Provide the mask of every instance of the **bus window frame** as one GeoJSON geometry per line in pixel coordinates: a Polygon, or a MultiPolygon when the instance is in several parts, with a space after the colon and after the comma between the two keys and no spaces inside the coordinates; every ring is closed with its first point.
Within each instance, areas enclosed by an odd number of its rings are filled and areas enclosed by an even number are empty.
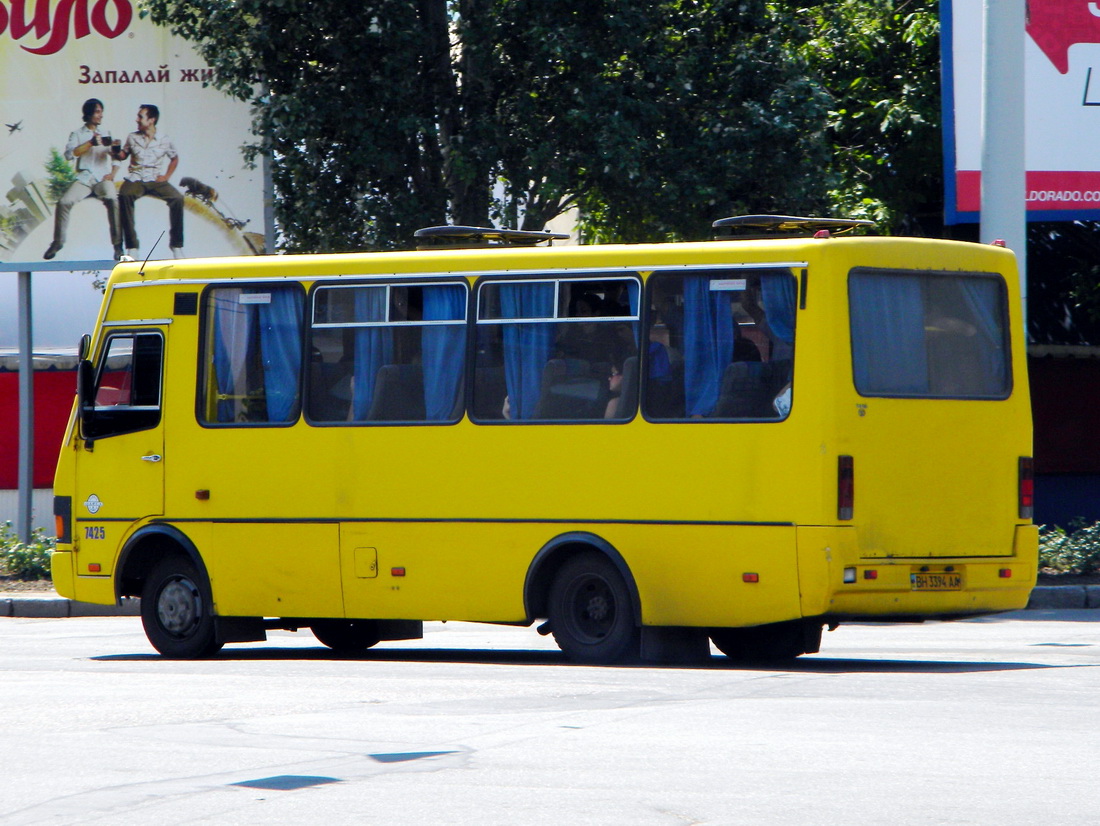
{"type": "MultiPolygon", "coordinates": [[[[90,386],[81,383],[78,407],[80,426],[79,437],[89,443],[113,437],[155,429],[163,422],[164,404],[166,337],[162,329],[136,326],[134,327],[111,327],[104,337],[92,372],[93,377],[90,386]],[[98,405],[96,401],[103,380],[112,341],[128,337],[135,345],[138,336],[153,336],[159,341],[159,354],[157,400],[156,405],[98,405]],[[101,419],[101,411],[109,413],[111,419],[122,419],[119,423],[138,418],[138,414],[148,414],[156,410],[155,421],[134,427],[119,427],[117,423],[114,430],[104,433],[89,433],[97,426],[95,422],[101,419]]],[[[136,347],[131,349],[129,371],[133,374],[137,354],[136,347]]],[[[84,365],[90,362],[84,361],[78,369],[86,371],[84,365]]]]}
{"type": "Polygon", "coordinates": [[[402,427],[453,426],[461,422],[468,412],[470,393],[471,297],[473,293],[468,276],[435,273],[427,274],[410,274],[387,273],[376,275],[326,277],[315,280],[306,291],[306,319],[303,337],[305,352],[301,377],[303,387],[301,417],[309,426],[319,428],[342,427],[402,427]],[[457,415],[447,419],[417,420],[331,420],[315,419],[310,416],[307,396],[312,384],[313,361],[310,356],[313,330],[425,327],[432,326],[462,327],[465,333],[464,347],[465,357],[460,387],[463,394],[457,415]],[[326,289],[350,289],[366,287],[382,287],[386,288],[385,303],[387,316],[391,311],[392,286],[420,287],[461,285],[465,291],[464,320],[408,320],[369,322],[332,322],[314,323],[316,293],[326,289]]]}
{"type": "MultiPolygon", "coordinates": [[[[650,271],[636,268],[532,270],[520,272],[498,271],[481,273],[474,281],[470,290],[472,310],[467,316],[471,327],[467,339],[468,348],[467,365],[468,382],[466,416],[476,426],[560,426],[599,425],[607,426],[628,424],[638,418],[641,408],[641,382],[636,390],[638,397],[633,414],[627,418],[540,419],[474,418],[473,409],[476,375],[477,325],[502,326],[521,324],[547,324],[623,322],[639,325],[639,336],[645,336],[644,315],[645,278],[640,273],[650,271]],[[562,282],[574,283],[605,283],[613,281],[635,282],[638,289],[639,311],[634,314],[622,316],[598,316],[572,317],[560,315],[562,282]],[[481,319],[481,290],[488,284],[505,285],[554,284],[553,316],[481,319]]],[[[639,357],[639,372],[643,362],[639,357]]]]}
{"type": "Polygon", "coordinates": [[[197,367],[196,371],[195,418],[200,427],[217,430],[225,429],[280,428],[294,427],[303,419],[304,399],[304,369],[298,369],[298,395],[299,401],[297,415],[289,421],[273,422],[217,422],[205,418],[205,405],[207,401],[207,379],[214,376],[212,362],[209,377],[206,372],[206,357],[213,352],[213,339],[212,314],[208,303],[209,293],[219,289],[250,288],[296,288],[303,296],[303,308],[301,316],[301,332],[299,341],[301,364],[305,364],[308,355],[306,331],[308,327],[308,295],[303,281],[292,278],[282,278],[278,280],[260,279],[229,279],[208,282],[199,293],[199,328],[196,352],[197,367]]]}
{"type": "Polygon", "coordinates": [[[878,399],[903,399],[937,401],[945,400],[979,402],[996,402],[1008,400],[1013,396],[1015,389],[1014,365],[1011,330],[1012,318],[1008,300],[1009,289],[1004,274],[996,271],[910,269],[890,267],[853,266],[846,275],[845,301],[848,318],[847,333],[852,387],[861,398],[878,399]],[[926,276],[953,279],[982,278],[996,282],[999,288],[999,302],[1002,313],[1002,347],[1005,357],[1006,389],[1002,395],[969,395],[890,393],[873,393],[861,391],[856,379],[856,361],[855,338],[852,327],[853,323],[851,294],[853,273],[868,272],[873,274],[926,276]]]}
{"type": "Polygon", "coordinates": [[[794,342],[792,346],[792,361],[790,385],[791,397],[790,407],[785,415],[773,417],[725,417],[709,416],[698,418],[685,417],[669,418],[655,418],[646,411],[646,402],[649,392],[648,350],[641,366],[639,412],[645,421],[655,425],[748,424],[780,424],[789,420],[795,409],[795,381],[798,358],[798,316],[805,308],[805,296],[808,284],[808,262],[779,261],[775,262],[744,263],[685,267],[656,267],[649,271],[645,279],[643,298],[643,329],[647,331],[651,329],[655,320],[650,284],[657,277],[718,274],[724,272],[751,273],[763,271],[783,271],[793,280],[795,289],[794,314],[794,342]]]}

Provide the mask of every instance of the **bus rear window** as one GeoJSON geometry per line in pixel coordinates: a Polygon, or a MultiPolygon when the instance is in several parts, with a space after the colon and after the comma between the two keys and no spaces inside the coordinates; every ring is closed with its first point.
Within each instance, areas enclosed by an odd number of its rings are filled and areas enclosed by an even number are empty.
{"type": "Polygon", "coordinates": [[[995,399],[1005,398],[1011,390],[1006,291],[1001,277],[992,274],[895,271],[856,268],[849,275],[849,292],[854,381],[861,396],[884,396],[995,399]]]}

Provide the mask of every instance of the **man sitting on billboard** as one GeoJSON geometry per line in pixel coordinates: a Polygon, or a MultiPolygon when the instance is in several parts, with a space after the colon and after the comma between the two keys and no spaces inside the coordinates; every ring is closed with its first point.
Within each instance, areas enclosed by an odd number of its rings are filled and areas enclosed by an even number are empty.
{"type": "Polygon", "coordinates": [[[134,218],[135,201],[147,194],[166,202],[169,209],[169,246],[175,258],[183,257],[184,234],[183,229],[184,195],[168,182],[178,166],[179,156],[173,142],[168,136],[158,132],[159,108],[153,104],[144,104],[139,107],[136,122],[139,130],[128,135],[119,155],[121,159],[129,158],[130,165],[119,193],[124,246],[131,256],[137,258],[139,245],[134,218]],[[168,159],[167,168],[163,162],[168,159]]]}
{"type": "Polygon", "coordinates": [[[56,204],[54,238],[42,257],[52,260],[65,244],[71,209],[76,203],[93,196],[102,201],[107,210],[110,236],[116,261],[122,254],[122,240],[119,227],[119,203],[114,178],[119,162],[112,158],[112,140],[109,132],[101,127],[104,109],[103,102],[93,98],[85,101],[82,108],[84,127],[71,133],[63,155],[70,161],[75,161],[76,179],[56,204]]]}

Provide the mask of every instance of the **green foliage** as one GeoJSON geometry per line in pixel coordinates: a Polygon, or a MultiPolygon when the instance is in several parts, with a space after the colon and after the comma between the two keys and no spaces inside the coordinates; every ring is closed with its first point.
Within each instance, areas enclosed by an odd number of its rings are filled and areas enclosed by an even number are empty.
{"type": "Polygon", "coordinates": [[[704,235],[712,219],[740,211],[814,210],[827,205],[829,147],[823,136],[828,100],[778,33],[779,23],[764,0],[557,0],[423,0],[417,4],[396,0],[235,0],[146,0],[151,17],[194,42],[217,76],[216,85],[255,106],[253,158],[262,151],[273,158],[276,212],[284,247],[295,252],[406,247],[415,228],[444,222],[538,228],[575,203],[585,206],[587,237],[602,240],[704,235]]]}
{"type": "Polygon", "coordinates": [[[55,202],[61,198],[76,179],[76,171],[66,158],[55,148],[50,149],[50,158],[44,166],[49,176],[47,187],[50,198],[55,202]]]}
{"type": "Polygon", "coordinates": [[[0,575],[26,581],[51,579],[50,557],[56,544],[56,538],[46,536],[41,528],[34,528],[29,545],[19,542],[10,521],[0,523],[0,575]]]}
{"type": "Polygon", "coordinates": [[[943,185],[940,110],[939,0],[775,0],[773,5],[791,25],[787,36],[810,67],[811,75],[833,98],[827,129],[832,146],[832,172],[838,182],[830,193],[835,214],[877,220],[884,231],[937,235],[942,231],[943,185]]]}
{"type": "Polygon", "coordinates": [[[1058,526],[1051,528],[1041,527],[1039,535],[1039,567],[1063,573],[1081,575],[1100,573],[1100,522],[1088,524],[1081,519],[1071,523],[1069,532],[1058,526]]]}

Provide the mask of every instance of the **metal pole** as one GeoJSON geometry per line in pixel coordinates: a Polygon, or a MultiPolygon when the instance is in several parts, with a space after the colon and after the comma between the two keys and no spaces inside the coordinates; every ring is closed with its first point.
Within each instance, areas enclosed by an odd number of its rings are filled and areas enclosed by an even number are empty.
{"type": "Polygon", "coordinates": [[[31,272],[18,272],[18,311],[19,389],[19,430],[17,535],[21,542],[30,543],[32,531],[33,454],[34,444],[33,434],[34,414],[33,389],[33,349],[31,272]]]}
{"type": "Polygon", "coordinates": [[[1026,0],[985,0],[985,27],[984,40],[980,239],[985,244],[1001,238],[1016,254],[1018,262],[1025,334],[1027,290],[1026,266],[1027,246],[1026,216],[1025,111],[1024,103],[1025,87],[1024,57],[1025,50],[1026,0]]]}
{"type": "MultiPolygon", "coordinates": [[[[272,166],[273,162],[272,153],[272,141],[270,135],[264,134],[263,139],[263,152],[261,156],[262,185],[263,189],[263,208],[265,255],[275,255],[276,237],[275,231],[274,188],[272,166]]],[[[270,96],[270,90],[265,80],[261,85],[261,94],[264,101],[268,103],[270,96]]]]}

